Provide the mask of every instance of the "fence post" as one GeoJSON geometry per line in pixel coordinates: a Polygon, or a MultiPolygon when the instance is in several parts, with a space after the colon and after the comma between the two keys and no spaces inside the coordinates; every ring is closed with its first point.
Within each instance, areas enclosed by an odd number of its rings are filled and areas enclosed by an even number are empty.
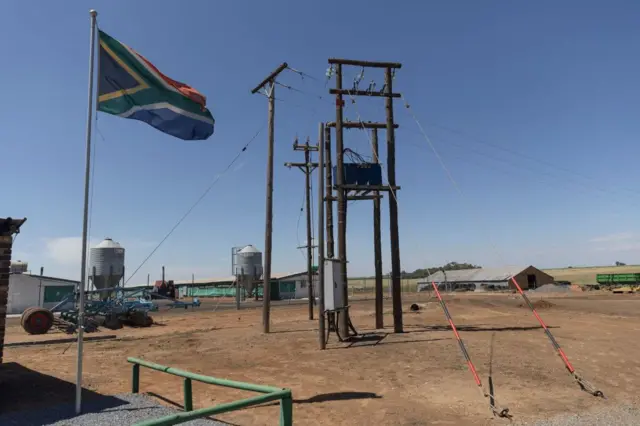
{"type": "Polygon", "coordinates": [[[280,408],[280,426],[292,426],[293,424],[292,416],[293,412],[293,405],[292,396],[290,392],[287,396],[281,399],[280,408]]]}
{"type": "Polygon", "coordinates": [[[189,412],[193,410],[192,391],[192,383],[191,379],[187,378],[184,378],[183,386],[184,392],[184,410],[185,412],[189,412]]]}
{"type": "Polygon", "coordinates": [[[140,369],[140,365],[138,364],[133,364],[132,371],[132,393],[135,394],[139,393],[139,383],[140,369]]]}

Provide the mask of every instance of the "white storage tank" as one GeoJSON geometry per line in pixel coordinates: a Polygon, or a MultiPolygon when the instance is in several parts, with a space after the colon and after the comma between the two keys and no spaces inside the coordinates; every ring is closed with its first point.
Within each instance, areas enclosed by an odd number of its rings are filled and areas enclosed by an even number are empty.
{"type": "Polygon", "coordinates": [[[101,289],[117,287],[124,274],[125,249],[118,243],[109,238],[105,238],[100,244],[90,249],[89,278],[95,288],[99,290],[101,289]],[[94,276],[94,267],[95,269],[95,279],[94,276]]]}
{"type": "Polygon", "coordinates": [[[15,261],[10,262],[10,273],[15,274],[19,274],[26,273],[28,270],[28,262],[23,262],[19,260],[15,261]]]}
{"type": "Polygon", "coordinates": [[[254,245],[248,245],[236,253],[236,257],[234,267],[234,275],[239,278],[243,278],[257,280],[261,278],[263,270],[262,261],[262,254],[254,245]]]}

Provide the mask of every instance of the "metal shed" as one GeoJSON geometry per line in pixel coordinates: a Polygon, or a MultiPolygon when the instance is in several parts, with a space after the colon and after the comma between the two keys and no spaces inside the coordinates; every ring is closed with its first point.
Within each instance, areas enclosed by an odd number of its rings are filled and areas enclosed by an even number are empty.
{"type": "Polygon", "coordinates": [[[489,268],[483,268],[449,271],[438,271],[418,283],[418,290],[430,288],[433,281],[438,285],[438,287],[444,290],[455,290],[461,288],[466,288],[470,290],[480,290],[490,288],[494,288],[515,289],[512,279],[513,277],[522,289],[532,289],[554,282],[554,278],[550,275],[533,266],[512,266],[489,268]]]}

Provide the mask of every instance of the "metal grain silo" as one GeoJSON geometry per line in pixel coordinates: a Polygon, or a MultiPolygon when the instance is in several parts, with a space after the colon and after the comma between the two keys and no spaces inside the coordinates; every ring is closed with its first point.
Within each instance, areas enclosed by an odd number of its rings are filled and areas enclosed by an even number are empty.
{"type": "Polygon", "coordinates": [[[248,245],[236,253],[236,258],[234,266],[234,275],[239,278],[242,277],[251,280],[258,280],[262,275],[263,270],[262,261],[262,253],[252,245],[248,245]]]}
{"type": "Polygon", "coordinates": [[[105,238],[100,244],[90,249],[89,278],[92,282],[94,287],[98,290],[109,288],[117,287],[124,274],[125,249],[118,243],[109,238],[105,238]],[[95,267],[95,276],[93,275],[95,267]]]}

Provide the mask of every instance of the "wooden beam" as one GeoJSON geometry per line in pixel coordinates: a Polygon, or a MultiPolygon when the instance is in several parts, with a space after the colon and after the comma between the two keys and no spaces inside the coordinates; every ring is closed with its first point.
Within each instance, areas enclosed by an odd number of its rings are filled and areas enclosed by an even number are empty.
{"type": "MultiPolygon", "coordinates": [[[[386,129],[387,125],[386,123],[370,122],[343,122],[342,126],[347,129],[354,128],[377,129],[386,129]]],[[[335,122],[327,122],[325,127],[334,128],[335,126],[335,122]]],[[[393,128],[399,128],[399,124],[395,124],[393,128]]]]}
{"type": "Polygon", "coordinates": [[[361,90],[339,89],[330,89],[328,93],[336,95],[336,94],[354,96],[362,96],[383,97],[400,98],[402,95],[399,93],[392,93],[373,91],[361,90]]]}
{"type": "MultiPolygon", "coordinates": [[[[347,201],[351,201],[374,200],[383,198],[383,196],[381,195],[360,195],[356,196],[347,196],[347,201]]],[[[325,197],[325,201],[336,201],[338,197],[332,196],[330,197],[325,197]]]]}
{"type": "Polygon", "coordinates": [[[335,64],[348,65],[368,67],[381,68],[401,68],[403,64],[399,63],[385,62],[367,61],[333,58],[329,58],[328,61],[329,64],[335,64]]]}
{"type": "Polygon", "coordinates": [[[273,81],[278,74],[288,67],[288,63],[284,62],[252,90],[251,93],[254,94],[257,92],[265,85],[269,82],[273,81]]]}
{"type": "MultiPolygon", "coordinates": [[[[348,191],[352,190],[359,191],[394,191],[402,189],[400,186],[395,186],[391,187],[387,185],[364,185],[344,184],[341,188],[348,191]]],[[[337,186],[334,185],[334,189],[338,189],[337,186]]]]}

